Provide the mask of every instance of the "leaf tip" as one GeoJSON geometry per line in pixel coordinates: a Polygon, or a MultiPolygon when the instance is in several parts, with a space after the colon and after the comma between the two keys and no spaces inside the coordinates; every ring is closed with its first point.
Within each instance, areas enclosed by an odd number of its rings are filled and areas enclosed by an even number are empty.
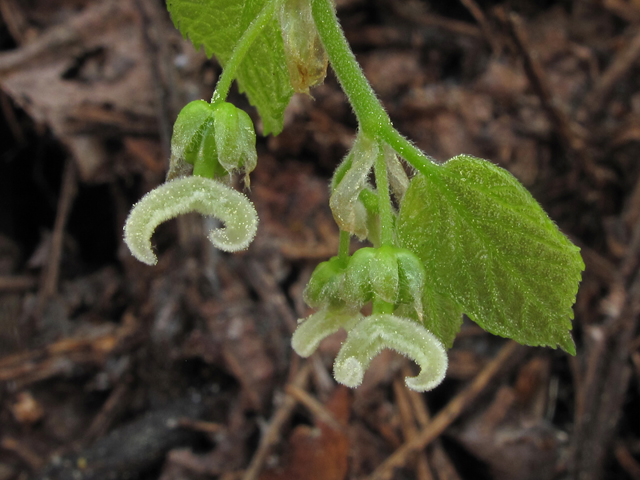
{"type": "Polygon", "coordinates": [[[570,333],[567,332],[565,336],[558,342],[558,346],[563,350],[572,356],[576,356],[576,348],[575,343],[570,333]]]}

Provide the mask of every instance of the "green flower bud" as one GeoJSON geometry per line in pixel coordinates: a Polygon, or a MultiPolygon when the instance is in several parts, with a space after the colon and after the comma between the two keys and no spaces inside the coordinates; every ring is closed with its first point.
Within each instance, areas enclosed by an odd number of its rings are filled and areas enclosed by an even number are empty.
{"type": "Polygon", "coordinates": [[[247,179],[250,172],[254,170],[257,164],[256,137],[252,121],[247,113],[231,104],[225,102],[215,108],[213,121],[217,151],[217,159],[220,165],[230,174],[240,170],[245,173],[247,179]]]}
{"type": "Polygon", "coordinates": [[[389,246],[382,246],[376,250],[376,259],[371,265],[369,275],[373,294],[385,301],[391,303],[396,303],[398,296],[399,283],[398,262],[396,256],[396,248],[389,246]]]}
{"type": "Polygon", "coordinates": [[[280,11],[280,22],[282,35],[284,42],[285,57],[290,77],[291,84],[295,92],[309,94],[309,88],[319,85],[323,82],[327,72],[328,58],[321,41],[311,12],[311,5],[309,0],[285,0],[280,11]]]}
{"type": "Polygon", "coordinates": [[[370,273],[372,266],[376,261],[376,249],[368,247],[358,249],[349,260],[343,288],[341,292],[342,296],[348,304],[361,307],[373,299],[372,285],[370,279],[370,273]]]}
{"type": "Polygon", "coordinates": [[[421,316],[421,298],[426,275],[424,267],[419,259],[410,250],[389,246],[383,246],[379,248],[366,247],[356,251],[349,261],[345,277],[344,286],[342,295],[347,304],[361,306],[375,298],[379,298],[389,303],[397,304],[406,303],[411,304],[421,316]]]}
{"type": "Polygon", "coordinates": [[[366,247],[358,250],[348,260],[346,266],[337,256],[317,266],[304,292],[305,301],[313,308],[347,308],[353,311],[358,311],[367,303],[377,298],[398,306],[406,304],[412,308],[407,313],[422,320],[422,298],[426,274],[425,268],[416,255],[406,249],[390,246],[384,246],[377,248],[366,247]]]}
{"type": "Polygon", "coordinates": [[[193,160],[193,174],[211,179],[225,176],[226,172],[218,161],[218,152],[215,135],[215,125],[212,123],[206,126],[202,132],[199,146],[196,152],[188,157],[189,160],[193,160]]]}
{"type": "Polygon", "coordinates": [[[358,387],[362,382],[364,374],[374,356],[386,348],[392,349],[414,360],[421,368],[420,374],[415,377],[409,377],[404,380],[409,388],[420,392],[430,390],[440,384],[445,377],[448,361],[445,348],[439,340],[422,326],[411,320],[393,315],[385,314],[377,314],[359,321],[349,332],[347,338],[339,352],[334,364],[334,376],[337,381],[349,387],[358,387]]]}
{"type": "Polygon", "coordinates": [[[345,266],[338,257],[334,257],[329,260],[319,264],[314,271],[303,293],[304,300],[310,307],[315,308],[339,307],[344,305],[342,298],[342,292],[345,270],[345,266]]]}
{"type": "Polygon", "coordinates": [[[256,139],[254,128],[250,118],[245,112],[226,102],[218,105],[212,105],[202,99],[190,103],[182,109],[175,123],[171,146],[171,164],[168,179],[187,175],[189,170],[189,165],[193,165],[193,175],[209,178],[221,177],[239,171],[246,173],[245,181],[248,185],[248,175],[257,165],[257,155],[255,147],[256,139]]]}
{"type": "Polygon", "coordinates": [[[396,153],[389,145],[385,145],[384,148],[385,162],[387,166],[389,185],[398,202],[401,202],[404,195],[409,186],[410,181],[405,170],[396,153]]]}
{"type": "Polygon", "coordinates": [[[213,122],[213,107],[207,102],[203,100],[197,100],[189,103],[182,109],[175,122],[171,142],[171,156],[169,172],[167,176],[167,180],[186,175],[190,169],[189,165],[194,165],[200,149],[203,136],[205,131],[213,122]]]}
{"type": "Polygon", "coordinates": [[[370,188],[368,178],[374,162],[378,154],[378,147],[376,142],[363,135],[359,134],[350,153],[336,171],[336,175],[332,183],[332,194],[330,198],[330,206],[335,220],[341,229],[355,235],[362,240],[367,238],[369,231],[367,226],[369,214],[360,197],[363,190],[370,188]]]}

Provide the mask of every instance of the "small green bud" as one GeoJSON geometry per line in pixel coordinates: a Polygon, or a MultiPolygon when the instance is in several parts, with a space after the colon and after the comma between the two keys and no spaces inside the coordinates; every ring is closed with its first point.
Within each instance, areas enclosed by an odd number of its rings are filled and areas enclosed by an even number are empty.
{"type": "Polygon", "coordinates": [[[187,163],[194,164],[197,153],[205,130],[212,122],[214,109],[211,104],[203,100],[197,100],[189,103],[182,109],[178,116],[174,125],[171,143],[171,153],[174,157],[184,159],[187,163]]]}
{"type": "Polygon", "coordinates": [[[370,274],[372,266],[376,260],[376,249],[368,247],[364,247],[357,250],[349,260],[344,283],[344,287],[341,292],[342,296],[348,304],[361,307],[373,299],[372,287],[370,279],[370,274]]]}
{"type": "Polygon", "coordinates": [[[245,181],[248,185],[248,175],[257,166],[256,137],[252,122],[247,113],[229,103],[213,105],[203,100],[197,100],[186,105],[180,113],[175,123],[171,144],[171,163],[168,180],[188,174],[188,165],[193,165],[193,175],[209,178],[221,177],[239,170],[245,173],[245,181]]]}
{"type": "Polygon", "coordinates": [[[396,153],[389,145],[385,145],[384,148],[385,161],[387,168],[389,183],[391,190],[399,203],[401,202],[403,197],[409,186],[410,181],[404,168],[396,153]]]}
{"type": "Polygon", "coordinates": [[[382,246],[376,250],[376,260],[372,262],[369,274],[373,294],[385,301],[391,303],[396,303],[398,296],[399,283],[398,262],[396,256],[396,248],[389,246],[382,246]]]}
{"type": "Polygon", "coordinates": [[[178,116],[174,125],[171,143],[171,153],[170,168],[167,176],[167,180],[186,175],[190,169],[189,165],[194,165],[200,150],[202,140],[205,130],[213,123],[213,107],[207,102],[203,100],[197,100],[189,103],[182,109],[178,116]]]}
{"type": "Polygon", "coordinates": [[[342,293],[345,270],[345,267],[342,262],[338,257],[334,257],[329,260],[321,263],[316,267],[303,293],[304,300],[310,307],[315,308],[338,307],[344,305],[342,298],[342,293]]]}
{"type": "Polygon", "coordinates": [[[328,63],[328,58],[321,41],[311,12],[311,2],[307,0],[285,0],[280,11],[280,22],[282,35],[284,42],[285,57],[290,77],[291,84],[295,92],[309,94],[309,88],[322,84],[326,75],[328,63]]]}
{"type": "Polygon", "coordinates": [[[352,149],[336,172],[336,178],[332,183],[333,190],[330,199],[330,206],[335,220],[341,229],[355,235],[363,241],[368,235],[367,224],[369,220],[369,213],[360,198],[360,194],[366,189],[370,187],[368,180],[371,169],[378,154],[377,142],[359,133],[352,149]]]}
{"type": "Polygon", "coordinates": [[[366,247],[356,251],[349,261],[345,278],[343,293],[343,297],[347,303],[361,306],[374,298],[378,298],[393,304],[409,303],[421,314],[421,298],[426,275],[424,267],[418,258],[408,250],[391,246],[383,246],[379,248],[366,247]]]}
{"type": "Polygon", "coordinates": [[[230,174],[236,171],[242,171],[247,175],[254,170],[257,164],[256,137],[253,124],[248,114],[242,110],[229,103],[225,102],[216,107],[214,113],[214,121],[215,141],[217,149],[217,159],[220,165],[230,174]]]}
{"type": "Polygon", "coordinates": [[[377,298],[398,306],[405,304],[411,305],[411,316],[417,315],[418,319],[422,320],[422,299],[426,274],[425,269],[418,257],[408,250],[392,246],[383,246],[378,248],[366,247],[357,250],[348,260],[346,265],[337,256],[317,266],[304,292],[305,301],[313,308],[347,308],[353,311],[359,310],[367,303],[377,298]]]}
{"type": "Polygon", "coordinates": [[[193,157],[193,174],[211,179],[224,176],[226,172],[222,167],[218,161],[218,153],[214,129],[214,124],[210,123],[203,129],[199,146],[194,156],[190,156],[189,158],[193,157]]]}

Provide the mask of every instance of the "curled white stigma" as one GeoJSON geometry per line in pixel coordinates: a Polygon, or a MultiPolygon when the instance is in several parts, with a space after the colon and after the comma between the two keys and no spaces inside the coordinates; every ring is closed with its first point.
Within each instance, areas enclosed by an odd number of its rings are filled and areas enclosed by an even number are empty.
{"type": "Polygon", "coordinates": [[[139,260],[149,265],[155,265],[158,260],[152,249],[151,237],[157,226],[163,222],[179,215],[194,211],[203,215],[215,217],[224,223],[226,227],[211,230],[208,237],[216,247],[224,251],[233,252],[246,249],[256,234],[258,219],[255,208],[246,196],[215,180],[197,176],[190,176],[172,180],[161,185],[148,193],[133,206],[124,226],[124,239],[132,254],[139,260]]]}
{"type": "Polygon", "coordinates": [[[379,353],[385,348],[389,348],[407,356],[416,362],[421,370],[418,376],[405,378],[407,387],[420,392],[431,390],[441,383],[444,378],[448,364],[448,360],[444,346],[436,337],[415,321],[388,314],[376,314],[362,320],[351,330],[334,363],[334,377],[338,382],[350,387],[358,387],[362,382],[364,373],[373,357],[379,353]]]}

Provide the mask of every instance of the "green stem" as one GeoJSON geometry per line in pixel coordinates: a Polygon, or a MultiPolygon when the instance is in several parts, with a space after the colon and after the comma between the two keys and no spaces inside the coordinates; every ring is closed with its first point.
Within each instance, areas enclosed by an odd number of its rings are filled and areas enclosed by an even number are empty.
{"type": "Polygon", "coordinates": [[[399,133],[395,128],[391,128],[381,130],[379,138],[385,141],[404,159],[421,173],[426,176],[432,177],[438,167],[434,160],[416,147],[408,140],[399,133]]]}
{"type": "Polygon", "coordinates": [[[392,314],[394,310],[394,305],[379,298],[374,298],[372,306],[372,314],[392,314]]]}
{"type": "Polygon", "coordinates": [[[350,233],[346,231],[341,230],[339,238],[339,248],[338,257],[341,263],[345,266],[347,265],[350,253],[350,233]]]}
{"type": "Polygon", "coordinates": [[[321,39],[334,70],[356,114],[361,130],[371,137],[385,141],[414,167],[423,174],[431,176],[437,167],[434,162],[402,136],[393,126],[387,114],[364,75],[346,39],[335,14],[331,0],[312,0],[312,14],[321,39]]]}
{"type": "Polygon", "coordinates": [[[282,1],[283,0],[268,0],[259,14],[251,23],[241,36],[234,49],[230,58],[227,62],[219,79],[212,97],[211,103],[216,104],[225,101],[228,95],[230,87],[237,73],[239,67],[251,46],[265,27],[269,24],[282,1]]]}
{"type": "Polygon", "coordinates": [[[393,216],[389,191],[387,168],[383,149],[382,145],[378,145],[378,154],[374,165],[374,169],[379,205],[380,227],[380,237],[381,245],[393,245],[393,216]]]}
{"type": "Polygon", "coordinates": [[[391,122],[388,116],[365,77],[353,54],[336,17],[333,5],[331,0],[312,0],[312,14],[319,34],[335,72],[354,110],[363,133],[375,138],[378,134],[383,125],[391,127],[391,122]]]}

